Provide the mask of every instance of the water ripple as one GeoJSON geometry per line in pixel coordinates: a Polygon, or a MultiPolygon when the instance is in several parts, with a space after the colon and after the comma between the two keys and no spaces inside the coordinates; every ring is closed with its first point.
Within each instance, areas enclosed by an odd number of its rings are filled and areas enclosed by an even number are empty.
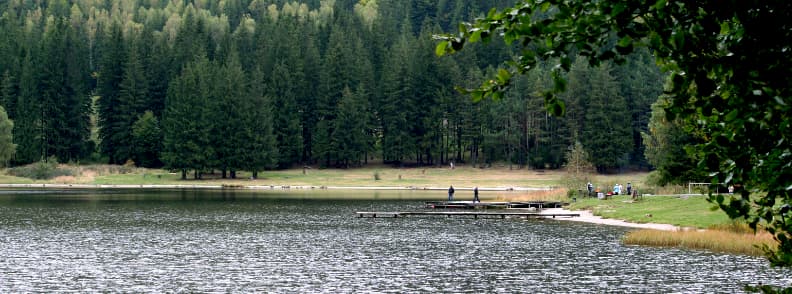
{"type": "Polygon", "coordinates": [[[747,284],[791,285],[790,271],[770,268],[763,259],[675,249],[660,249],[620,245],[619,239],[626,229],[585,224],[538,220],[445,218],[357,219],[352,212],[360,210],[398,210],[413,209],[421,204],[409,201],[327,201],[234,199],[230,201],[122,201],[0,202],[0,292],[307,292],[330,293],[367,292],[393,293],[412,292],[556,292],[580,293],[601,292],[665,293],[738,292],[747,284]]]}

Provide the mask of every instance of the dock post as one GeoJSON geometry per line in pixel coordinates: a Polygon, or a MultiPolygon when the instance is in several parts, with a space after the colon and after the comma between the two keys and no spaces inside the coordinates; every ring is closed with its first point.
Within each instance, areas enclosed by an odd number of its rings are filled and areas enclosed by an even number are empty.
{"type": "Polygon", "coordinates": [[[501,215],[501,219],[505,219],[505,214],[501,214],[500,217],[501,215]]]}
{"type": "Polygon", "coordinates": [[[478,217],[478,215],[476,214],[474,214],[474,219],[477,219],[478,217]]]}

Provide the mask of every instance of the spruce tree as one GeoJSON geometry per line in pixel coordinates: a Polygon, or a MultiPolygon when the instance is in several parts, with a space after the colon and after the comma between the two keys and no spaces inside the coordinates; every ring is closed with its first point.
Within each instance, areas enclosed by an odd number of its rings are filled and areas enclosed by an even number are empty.
{"type": "Polygon", "coordinates": [[[85,40],[80,38],[64,18],[55,18],[46,32],[41,44],[42,51],[40,60],[43,65],[37,75],[42,113],[41,118],[44,142],[44,157],[55,156],[62,161],[78,160],[90,154],[92,147],[89,140],[90,132],[89,120],[90,102],[88,94],[87,49],[85,45],[85,40]]]}
{"type": "Polygon", "coordinates": [[[107,32],[97,32],[100,38],[99,47],[101,55],[98,66],[97,91],[98,97],[98,124],[101,153],[109,158],[109,163],[118,164],[123,163],[127,158],[120,158],[117,150],[123,147],[124,142],[116,139],[125,137],[120,134],[127,132],[129,124],[121,118],[124,114],[120,97],[120,86],[124,78],[124,63],[128,60],[121,25],[114,21],[107,32]]]}
{"type": "Polygon", "coordinates": [[[109,139],[117,144],[113,151],[110,155],[114,162],[121,163],[133,158],[133,143],[132,126],[147,109],[148,89],[148,84],[138,51],[139,42],[133,37],[132,45],[129,49],[126,60],[123,67],[123,77],[119,87],[118,105],[114,106],[118,111],[114,119],[117,123],[118,127],[109,139]]]}
{"type": "Polygon", "coordinates": [[[272,102],[272,120],[279,153],[278,162],[279,168],[287,168],[301,160],[302,153],[301,149],[303,142],[301,136],[300,115],[295,94],[298,90],[296,86],[298,81],[292,73],[292,69],[284,63],[280,62],[275,67],[271,76],[272,80],[269,84],[269,96],[272,102]]]}
{"type": "Polygon", "coordinates": [[[200,178],[200,172],[206,168],[210,167],[210,160],[215,156],[210,136],[211,127],[210,114],[211,110],[209,100],[210,88],[213,84],[210,73],[210,63],[205,56],[199,56],[185,67],[180,75],[173,80],[169,87],[163,117],[163,124],[164,134],[162,160],[166,167],[172,169],[178,169],[182,171],[182,178],[185,179],[187,170],[192,168],[195,173],[195,179],[200,178]]]}
{"type": "Polygon", "coordinates": [[[132,126],[132,153],[131,157],[138,166],[151,168],[161,166],[160,155],[162,148],[162,130],[159,122],[155,115],[150,111],[146,111],[143,115],[139,116],[137,120],[132,126]]]}
{"type": "Polygon", "coordinates": [[[610,72],[612,68],[606,63],[597,68],[589,68],[592,72],[590,81],[591,91],[588,96],[589,102],[589,107],[585,115],[585,121],[583,125],[581,142],[591,157],[591,163],[601,172],[611,169],[622,167],[626,162],[627,156],[631,149],[631,136],[629,111],[624,98],[620,95],[618,86],[610,72]]]}
{"type": "Polygon", "coordinates": [[[226,169],[231,171],[231,177],[235,178],[235,172],[245,165],[243,156],[244,146],[250,139],[248,133],[252,127],[244,122],[250,122],[248,118],[254,110],[245,107],[249,94],[247,78],[239,62],[235,49],[231,47],[224,65],[215,65],[215,71],[213,81],[214,85],[210,103],[212,105],[210,114],[212,124],[210,134],[214,146],[215,156],[212,160],[215,167],[221,169],[225,173],[226,169]]]}
{"type": "Polygon", "coordinates": [[[19,116],[15,123],[15,127],[13,131],[14,141],[18,145],[16,156],[14,161],[18,164],[28,164],[42,159],[43,154],[42,110],[42,105],[39,100],[38,89],[39,91],[38,83],[35,77],[35,73],[38,72],[37,64],[33,63],[35,51],[29,49],[22,64],[20,82],[20,92],[17,99],[16,106],[16,112],[19,116]]]}
{"type": "Polygon", "coordinates": [[[364,114],[365,110],[363,100],[359,95],[364,93],[361,87],[354,94],[346,87],[338,107],[338,116],[334,123],[335,130],[333,141],[336,144],[333,149],[337,150],[337,159],[340,165],[346,168],[359,163],[366,150],[366,123],[364,114]]]}
{"type": "Polygon", "coordinates": [[[13,143],[13,135],[12,131],[14,126],[13,122],[9,119],[5,110],[1,105],[0,107],[0,167],[5,167],[13,157],[16,151],[16,144],[13,143]]]}

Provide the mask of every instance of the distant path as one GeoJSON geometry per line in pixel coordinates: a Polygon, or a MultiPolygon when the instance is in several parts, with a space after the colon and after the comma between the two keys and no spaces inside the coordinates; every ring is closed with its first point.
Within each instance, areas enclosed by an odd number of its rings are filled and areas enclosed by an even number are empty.
{"type": "MultiPolygon", "coordinates": [[[[449,187],[442,187],[392,186],[299,186],[277,185],[212,185],[196,184],[192,185],[186,184],[160,184],[156,185],[142,184],[59,184],[43,183],[41,184],[0,184],[0,188],[42,188],[65,189],[138,189],[142,188],[149,189],[239,189],[262,190],[288,190],[292,189],[301,190],[321,189],[344,190],[421,190],[444,191],[449,187]]],[[[551,187],[479,187],[479,191],[548,191],[554,189],[551,187]]],[[[462,191],[474,189],[471,187],[460,187],[454,189],[462,191]]]]}
{"type": "Polygon", "coordinates": [[[635,223],[614,219],[608,219],[593,215],[590,211],[586,210],[576,211],[572,211],[562,208],[551,208],[547,209],[543,209],[542,213],[554,214],[561,213],[580,213],[580,217],[564,218],[560,218],[557,220],[583,222],[595,224],[618,226],[635,228],[660,230],[669,231],[674,231],[681,230],[680,227],[668,224],[646,223],[635,223]]]}

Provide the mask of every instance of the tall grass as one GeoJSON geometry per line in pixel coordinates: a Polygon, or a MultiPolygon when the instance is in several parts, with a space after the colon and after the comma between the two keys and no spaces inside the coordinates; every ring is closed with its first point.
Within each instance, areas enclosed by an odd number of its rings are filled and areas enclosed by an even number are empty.
{"type": "Polygon", "coordinates": [[[704,250],[715,252],[761,256],[763,255],[762,245],[766,245],[773,249],[777,248],[777,243],[769,233],[763,231],[759,231],[754,234],[752,230],[745,225],[737,224],[729,224],[724,226],[713,226],[714,229],[702,230],[675,231],[639,230],[630,232],[624,236],[622,243],[632,245],[640,245],[662,247],[673,247],[704,250]]]}
{"type": "Polygon", "coordinates": [[[540,191],[533,191],[529,192],[519,193],[510,192],[497,195],[496,201],[561,201],[565,201],[569,199],[567,196],[567,188],[556,188],[556,189],[540,191]]]}

